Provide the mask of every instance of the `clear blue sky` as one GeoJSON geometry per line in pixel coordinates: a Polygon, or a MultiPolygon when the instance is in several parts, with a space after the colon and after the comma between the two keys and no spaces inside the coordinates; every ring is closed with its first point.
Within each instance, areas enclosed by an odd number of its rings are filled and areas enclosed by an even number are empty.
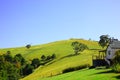
{"type": "Polygon", "coordinates": [[[108,34],[111,36],[119,39],[120,37],[120,0],[0,0],[0,48],[24,46],[27,44],[31,44],[33,45],[46,43],[61,40],[73,38],[82,38],[87,39],[91,38],[93,40],[99,40],[99,36],[104,34],[108,34]]]}

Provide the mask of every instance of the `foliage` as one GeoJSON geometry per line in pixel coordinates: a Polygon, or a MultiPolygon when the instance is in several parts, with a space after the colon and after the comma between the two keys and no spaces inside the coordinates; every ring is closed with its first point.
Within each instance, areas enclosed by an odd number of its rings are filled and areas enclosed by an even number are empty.
{"type": "Polygon", "coordinates": [[[73,47],[75,54],[78,54],[78,52],[81,52],[85,50],[86,49],[88,49],[87,45],[80,43],[76,41],[74,43],[73,41],[71,45],[73,46],[73,47]]]}
{"type": "Polygon", "coordinates": [[[27,44],[26,47],[28,49],[32,46],[29,44],[27,44]]]}
{"type": "Polygon", "coordinates": [[[110,40],[109,35],[102,35],[100,36],[99,45],[103,48],[108,45],[110,40]]]}
{"type": "Polygon", "coordinates": [[[119,50],[115,52],[115,55],[112,61],[113,61],[113,64],[112,69],[116,72],[120,72],[120,50],[119,50]]]}
{"type": "Polygon", "coordinates": [[[40,60],[38,58],[34,58],[32,61],[31,65],[35,67],[33,68],[35,68],[39,67],[40,63],[40,60]]]}
{"type": "Polygon", "coordinates": [[[32,73],[34,68],[32,65],[28,64],[26,64],[26,65],[23,69],[23,75],[28,75],[32,73]]]}
{"type": "Polygon", "coordinates": [[[12,57],[11,53],[4,55],[5,59],[5,61],[12,62],[13,61],[13,57],[12,57]]]}
{"type": "Polygon", "coordinates": [[[51,56],[49,54],[46,59],[47,61],[51,59],[51,56]]]}
{"type": "Polygon", "coordinates": [[[41,58],[43,61],[47,58],[46,57],[45,55],[42,55],[41,58]]]}
{"type": "Polygon", "coordinates": [[[56,54],[52,54],[51,58],[54,59],[56,58],[56,54]]]}
{"type": "Polygon", "coordinates": [[[26,60],[24,58],[21,54],[16,54],[14,57],[14,62],[20,62],[22,64],[20,65],[25,65],[26,64],[26,60]]]}
{"type": "Polygon", "coordinates": [[[46,77],[52,74],[53,75],[59,74],[62,70],[69,67],[70,65],[71,67],[85,64],[91,64],[91,56],[92,54],[96,54],[98,49],[101,49],[101,47],[99,46],[97,41],[93,41],[81,40],[61,40],[63,41],[58,41],[46,44],[33,46],[30,48],[32,49],[26,50],[25,47],[12,48],[0,49],[0,54],[3,54],[7,52],[5,51],[9,51],[8,50],[12,52],[11,55],[13,56],[17,54],[18,53],[20,53],[27,61],[32,60],[35,58],[40,58],[43,54],[43,52],[45,56],[50,55],[52,55],[54,52],[57,56],[56,59],[53,61],[47,64],[43,67],[38,68],[30,75],[29,75],[22,80],[27,80],[36,79],[40,77],[46,77]],[[85,53],[84,54],[76,56],[68,57],[63,58],[63,57],[72,53],[73,51],[72,47],[70,46],[72,42],[75,42],[73,41],[77,41],[86,45],[89,47],[89,50],[85,50],[85,51],[81,53],[85,53]]]}
{"type": "Polygon", "coordinates": [[[12,56],[9,50],[9,53],[7,50],[7,54],[1,55],[0,56],[0,79],[3,80],[17,80],[23,76],[27,75],[27,73],[23,75],[23,72],[22,74],[21,70],[26,64],[26,61],[25,60],[21,54],[16,54],[13,58],[12,56]]]}
{"type": "Polygon", "coordinates": [[[87,68],[91,65],[88,64],[83,64],[85,65],[82,65],[74,67],[70,67],[63,70],[62,73],[65,73],[74,71],[82,69],[87,68]]]}
{"type": "Polygon", "coordinates": [[[1,56],[0,57],[0,76],[1,80],[18,80],[20,77],[19,70],[13,65],[15,64],[10,63],[12,62],[4,61],[3,58],[5,57],[1,56]]]}

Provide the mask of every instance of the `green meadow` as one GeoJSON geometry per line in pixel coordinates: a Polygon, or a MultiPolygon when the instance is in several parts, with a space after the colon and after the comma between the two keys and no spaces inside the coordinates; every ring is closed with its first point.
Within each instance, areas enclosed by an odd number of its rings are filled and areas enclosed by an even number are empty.
{"type": "Polygon", "coordinates": [[[43,66],[41,66],[36,69],[35,69],[33,73],[29,75],[24,78],[20,79],[23,80],[62,80],[60,79],[69,80],[89,80],[113,80],[117,78],[113,77],[114,75],[116,76],[119,74],[111,73],[105,74],[106,73],[100,74],[96,74],[101,72],[107,71],[106,69],[104,70],[98,70],[90,69],[81,70],[64,74],[62,74],[62,70],[63,70],[70,67],[75,67],[81,65],[87,64],[92,65],[92,55],[98,54],[98,52],[101,48],[98,44],[98,42],[96,41],[92,41],[80,39],[71,39],[69,40],[63,40],[49,43],[40,45],[33,46],[32,45],[30,49],[28,49],[25,47],[10,48],[4,49],[0,49],[0,54],[2,54],[6,53],[6,51],[10,50],[13,56],[19,53],[22,54],[25,59],[29,62],[33,59],[35,58],[39,58],[39,60],[44,53],[45,56],[49,55],[53,55],[51,54],[55,53],[57,58],[43,66]],[[71,45],[72,41],[73,42],[76,41],[77,41],[87,45],[89,49],[87,50],[85,50],[78,55],[73,55],[74,53],[73,49],[71,45]],[[104,74],[106,75],[106,79],[102,79],[104,76],[105,78],[104,74]],[[61,74],[60,76],[58,74],[61,74]],[[58,76],[54,76],[56,75],[58,75],[58,76]]]}
{"type": "Polygon", "coordinates": [[[36,80],[120,80],[120,74],[111,72],[111,69],[106,69],[102,68],[104,69],[85,69],[81,70],[68,73],[56,76],[45,78],[40,78],[36,80]]]}

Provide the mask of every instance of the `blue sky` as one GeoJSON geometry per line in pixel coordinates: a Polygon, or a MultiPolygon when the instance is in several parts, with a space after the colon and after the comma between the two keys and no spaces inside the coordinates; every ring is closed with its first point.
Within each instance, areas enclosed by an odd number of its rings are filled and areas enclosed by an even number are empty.
{"type": "Polygon", "coordinates": [[[42,44],[55,41],[68,39],[73,38],[82,38],[87,39],[91,38],[93,40],[99,40],[99,36],[105,34],[109,34],[111,37],[120,38],[120,0],[0,0],[0,48],[16,47],[21,46],[25,46],[26,44],[30,44],[34,45],[38,44],[42,44]]]}

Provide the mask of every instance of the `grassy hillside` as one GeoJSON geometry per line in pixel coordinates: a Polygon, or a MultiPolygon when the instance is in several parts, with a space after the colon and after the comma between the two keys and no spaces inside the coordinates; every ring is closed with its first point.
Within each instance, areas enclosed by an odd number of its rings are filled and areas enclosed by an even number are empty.
{"type": "Polygon", "coordinates": [[[36,80],[42,77],[45,77],[54,75],[59,74],[61,73],[63,69],[74,66],[76,66],[84,64],[91,64],[91,59],[92,55],[98,53],[98,49],[102,49],[101,48],[98,44],[98,43],[94,41],[90,41],[79,39],[80,40],[76,39],[77,40],[73,39],[75,40],[68,40],[58,41],[46,44],[41,45],[33,46],[29,49],[24,48],[26,47],[14,48],[4,49],[0,49],[0,54],[4,54],[7,50],[11,51],[12,55],[14,55],[20,53],[28,60],[35,58],[40,58],[43,54],[47,56],[48,55],[50,55],[54,53],[56,54],[57,58],[53,61],[44,66],[41,66],[34,71],[33,73],[28,76],[22,79],[25,80],[34,80],[32,79],[36,80]],[[74,52],[72,48],[71,43],[75,41],[78,41],[85,44],[89,47],[89,50],[86,50],[79,55],[75,56],[70,56],[75,53],[74,52]]]}
{"type": "Polygon", "coordinates": [[[40,58],[42,54],[47,55],[49,55],[55,53],[57,56],[57,58],[61,58],[62,57],[73,53],[73,49],[72,48],[71,43],[75,41],[78,41],[85,44],[91,49],[100,49],[101,48],[98,44],[97,42],[93,41],[81,40],[83,39],[79,40],[77,39],[75,40],[66,40],[58,41],[46,44],[33,46],[29,49],[25,48],[26,47],[11,48],[4,49],[0,49],[0,54],[3,54],[7,52],[5,51],[9,51],[7,50],[11,51],[12,55],[18,54],[18,53],[22,54],[25,58],[29,60],[30,59],[37,58],[35,57],[40,58]]]}
{"type": "Polygon", "coordinates": [[[84,69],[82,70],[76,71],[64,74],[56,76],[45,78],[40,78],[36,80],[120,80],[120,75],[118,73],[114,73],[109,70],[111,69],[84,69]]]}

